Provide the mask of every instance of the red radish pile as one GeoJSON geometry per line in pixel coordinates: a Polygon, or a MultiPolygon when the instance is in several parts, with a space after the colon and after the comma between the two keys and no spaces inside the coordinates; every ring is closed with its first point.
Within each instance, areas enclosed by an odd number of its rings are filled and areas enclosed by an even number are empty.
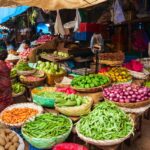
{"type": "Polygon", "coordinates": [[[140,72],[144,71],[143,70],[143,63],[142,65],[140,61],[132,60],[131,61],[125,64],[124,67],[125,67],[130,70],[140,72]]]}
{"type": "Polygon", "coordinates": [[[67,87],[69,88],[57,88],[56,92],[57,91],[58,92],[62,92],[68,94],[76,94],[76,91],[71,88],[67,87]]]}
{"type": "Polygon", "coordinates": [[[54,39],[54,36],[48,35],[44,35],[40,37],[35,41],[38,43],[44,43],[48,41],[50,41],[54,39]]]}
{"type": "Polygon", "coordinates": [[[110,100],[113,101],[123,103],[132,103],[146,100],[150,99],[150,88],[134,85],[127,85],[123,84],[125,85],[114,85],[110,87],[104,89],[103,94],[105,98],[110,100]]]}

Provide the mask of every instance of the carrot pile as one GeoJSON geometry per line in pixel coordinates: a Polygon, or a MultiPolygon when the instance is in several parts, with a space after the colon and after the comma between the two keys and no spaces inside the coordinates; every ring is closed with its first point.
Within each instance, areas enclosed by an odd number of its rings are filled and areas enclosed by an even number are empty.
{"type": "Polygon", "coordinates": [[[4,111],[1,117],[1,120],[5,122],[5,123],[14,124],[21,123],[25,121],[31,117],[37,114],[38,112],[38,110],[30,108],[13,108],[12,110],[8,110],[4,111]]]}

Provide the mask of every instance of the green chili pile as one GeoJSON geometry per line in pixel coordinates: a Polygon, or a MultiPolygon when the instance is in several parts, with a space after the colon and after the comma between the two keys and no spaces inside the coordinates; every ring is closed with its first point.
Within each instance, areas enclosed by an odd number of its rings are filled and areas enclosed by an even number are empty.
{"type": "Polygon", "coordinates": [[[22,129],[23,133],[33,138],[50,138],[59,136],[64,134],[68,132],[71,128],[72,124],[69,119],[63,116],[59,115],[54,115],[50,113],[45,113],[35,118],[35,120],[27,123],[24,125],[22,129]]]}
{"type": "Polygon", "coordinates": [[[99,104],[98,104],[96,108],[87,116],[81,119],[79,123],[77,124],[77,128],[79,132],[80,133],[86,137],[88,137],[97,140],[112,140],[126,137],[129,133],[133,132],[133,125],[130,118],[129,117],[125,112],[121,110],[114,104],[110,102],[103,102],[99,104]]]}

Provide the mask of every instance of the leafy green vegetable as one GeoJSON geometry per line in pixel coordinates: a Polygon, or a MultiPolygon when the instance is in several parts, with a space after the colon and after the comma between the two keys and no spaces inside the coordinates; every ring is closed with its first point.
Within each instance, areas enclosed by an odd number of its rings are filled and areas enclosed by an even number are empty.
{"type": "Polygon", "coordinates": [[[12,85],[12,89],[13,93],[17,94],[22,92],[26,89],[25,88],[21,83],[15,83],[12,85]]]}
{"type": "Polygon", "coordinates": [[[62,135],[66,133],[71,129],[72,125],[71,121],[66,117],[59,115],[54,115],[50,113],[45,113],[35,118],[35,120],[27,123],[24,125],[22,129],[23,133],[31,137],[38,138],[49,138],[56,137],[62,135]]]}
{"type": "Polygon", "coordinates": [[[22,71],[27,71],[32,70],[34,69],[30,67],[27,62],[21,61],[15,66],[16,71],[17,70],[22,71]]]}
{"type": "Polygon", "coordinates": [[[13,78],[17,76],[17,70],[16,69],[12,69],[10,73],[10,78],[13,78]]]}
{"type": "Polygon", "coordinates": [[[133,132],[133,125],[129,117],[125,112],[120,109],[114,104],[110,102],[103,102],[99,104],[98,104],[96,108],[87,116],[81,119],[77,125],[77,129],[78,129],[80,133],[87,137],[97,140],[112,140],[122,138],[126,136],[130,133],[133,132]]]}

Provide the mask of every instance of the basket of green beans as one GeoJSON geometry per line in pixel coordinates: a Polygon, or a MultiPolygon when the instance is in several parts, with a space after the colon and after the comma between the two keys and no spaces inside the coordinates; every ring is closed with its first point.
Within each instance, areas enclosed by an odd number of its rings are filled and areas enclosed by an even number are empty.
{"type": "Polygon", "coordinates": [[[48,149],[52,147],[57,144],[61,143],[65,141],[69,135],[72,129],[73,124],[72,123],[71,119],[61,115],[57,115],[50,113],[44,113],[46,114],[42,114],[36,117],[32,120],[30,120],[24,124],[24,125],[21,130],[22,134],[26,141],[30,143],[33,146],[40,149],[48,149]]]}
{"type": "Polygon", "coordinates": [[[76,126],[77,135],[83,140],[88,143],[98,146],[110,146],[119,144],[125,140],[130,137],[134,130],[134,124],[132,119],[122,110],[117,106],[111,102],[103,102],[99,104],[98,104],[96,108],[90,113],[79,121],[76,126]]]}

